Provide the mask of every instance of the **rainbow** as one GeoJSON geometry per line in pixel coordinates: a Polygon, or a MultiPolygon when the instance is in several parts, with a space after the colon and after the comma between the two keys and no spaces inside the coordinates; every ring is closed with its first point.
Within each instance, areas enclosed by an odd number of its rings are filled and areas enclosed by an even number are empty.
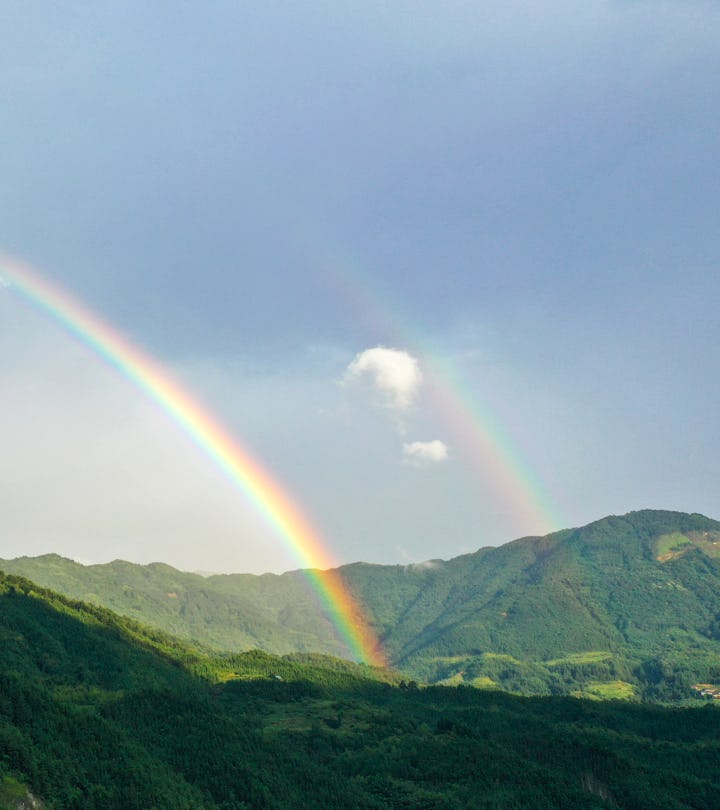
{"type": "Polygon", "coordinates": [[[491,470],[496,491],[500,492],[522,530],[532,534],[544,535],[563,527],[565,523],[535,474],[495,415],[468,385],[454,364],[427,352],[423,369],[428,372],[430,387],[434,398],[445,415],[446,423],[454,433],[480,474],[486,475],[491,470]]]}
{"type": "Polygon", "coordinates": [[[72,296],[15,259],[0,256],[0,283],[16,291],[38,308],[49,315],[113,366],[166,412],[247,498],[294,555],[309,578],[322,603],[355,659],[376,666],[385,666],[387,662],[377,638],[370,627],[359,604],[349,590],[319,534],[285,489],[235,437],[231,436],[215,417],[175,381],[162,366],[72,296]]]}

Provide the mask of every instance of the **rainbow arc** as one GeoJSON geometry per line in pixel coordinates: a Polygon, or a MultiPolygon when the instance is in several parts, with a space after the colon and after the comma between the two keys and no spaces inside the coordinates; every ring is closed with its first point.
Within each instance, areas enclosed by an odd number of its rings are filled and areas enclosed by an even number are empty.
{"type": "Polygon", "coordinates": [[[380,645],[359,604],[338,571],[326,543],[280,481],[187,390],[179,384],[159,362],[135,346],[124,336],[74,297],[33,270],[13,259],[0,256],[0,285],[11,288],[63,326],[120,372],[167,414],[223,472],[261,515],[294,555],[306,573],[322,603],[356,659],[372,665],[385,666],[386,660],[380,645]]]}

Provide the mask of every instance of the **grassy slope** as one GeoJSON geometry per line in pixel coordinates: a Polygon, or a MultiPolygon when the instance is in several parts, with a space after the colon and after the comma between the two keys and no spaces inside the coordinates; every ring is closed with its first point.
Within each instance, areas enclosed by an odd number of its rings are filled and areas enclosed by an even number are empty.
{"type": "Polygon", "coordinates": [[[199,808],[232,810],[246,808],[518,808],[705,808],[712,805],[720,787],[716,765],[720,754],[720,712],[716,708],[676,710],[568,699],[528,699],[464,688],[399,688],[383,681],[385,675],[346,662],[313,656],[279,658],[257,652],[219,658],[97,608],[73,602],[17,578],[0,576],[0,776],[6,785],[27,786],[51,808],[199,808]]]}

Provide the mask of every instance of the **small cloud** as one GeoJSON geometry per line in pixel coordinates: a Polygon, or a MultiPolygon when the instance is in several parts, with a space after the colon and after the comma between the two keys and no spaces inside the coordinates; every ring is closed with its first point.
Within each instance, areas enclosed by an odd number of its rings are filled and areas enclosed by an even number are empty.
{"type": "Polygon", "coordinates": [[[416,570],[434,570],[440,568],[442,565],[442,560],[427,560],[422,562],[414,563],[406,566],[407,569],[416,570]]]}
{"type": "Polygon", "coordinates": [[[403,444],[403,453],[405,462],[412,465],[422,467],[448,460],[449,456],[448,448],[446,444],[440,440],[434,440],[426,442],[417,441],[403,444]]]}
{"type": "Polygon", "coordinates": [[[373,386],[383,395],[386,407],[402,412],[408,410],[414,403],[422,382],[422,376],[417,359],[405,351],[380,346],[358,353],[346,370],[345,380],[353,380],[367,375],[371,377],[373,386]]]}

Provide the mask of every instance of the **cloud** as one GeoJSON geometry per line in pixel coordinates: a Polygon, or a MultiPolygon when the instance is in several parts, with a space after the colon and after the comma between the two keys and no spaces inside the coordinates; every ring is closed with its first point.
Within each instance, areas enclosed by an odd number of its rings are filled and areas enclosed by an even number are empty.
{"type": "Polygon", "coordinates": [[[422,467],[448,460],[449,456],[448,448],[446,444],[440,440],[435,440],[425,442],[417,441],[403,444],[403,453],[405,458],[405,462],[413,465],[422,467]]]}
{"type": "MultiPolygon", "coordinates": [[[[401,434],[405,434],[404,415],[416,402],[423,379],[417,358],[403,350],[379,346],[359,352],[346,369],[344,380],[346,382],[368,377],[373,387],[381,396],[385,407],[395,412],[401,434]]],[[[447,444],[437,439],[430,441],[416,441],[403,444],[403,455],[405,463],[418,467],[425,467],[446,461],[449,457],[447,444]]]]}
{"type": "Polygon", "coordinates": [[[405,351],[380,346],[358,353],[346,370],[345,380],[352,380],[369,375],[373,385],[383,396],[385,406],[401,412],[408,410],[415,402],[422,382],[422,375],[417,359],[405,351]]]}
{"type": "Polygon", "coordinates": [[[412,563],[406,566],[406,569],[413,570],[435,570],[442,567],[442,560],[435,559],[414,563],[412,563]]]}

